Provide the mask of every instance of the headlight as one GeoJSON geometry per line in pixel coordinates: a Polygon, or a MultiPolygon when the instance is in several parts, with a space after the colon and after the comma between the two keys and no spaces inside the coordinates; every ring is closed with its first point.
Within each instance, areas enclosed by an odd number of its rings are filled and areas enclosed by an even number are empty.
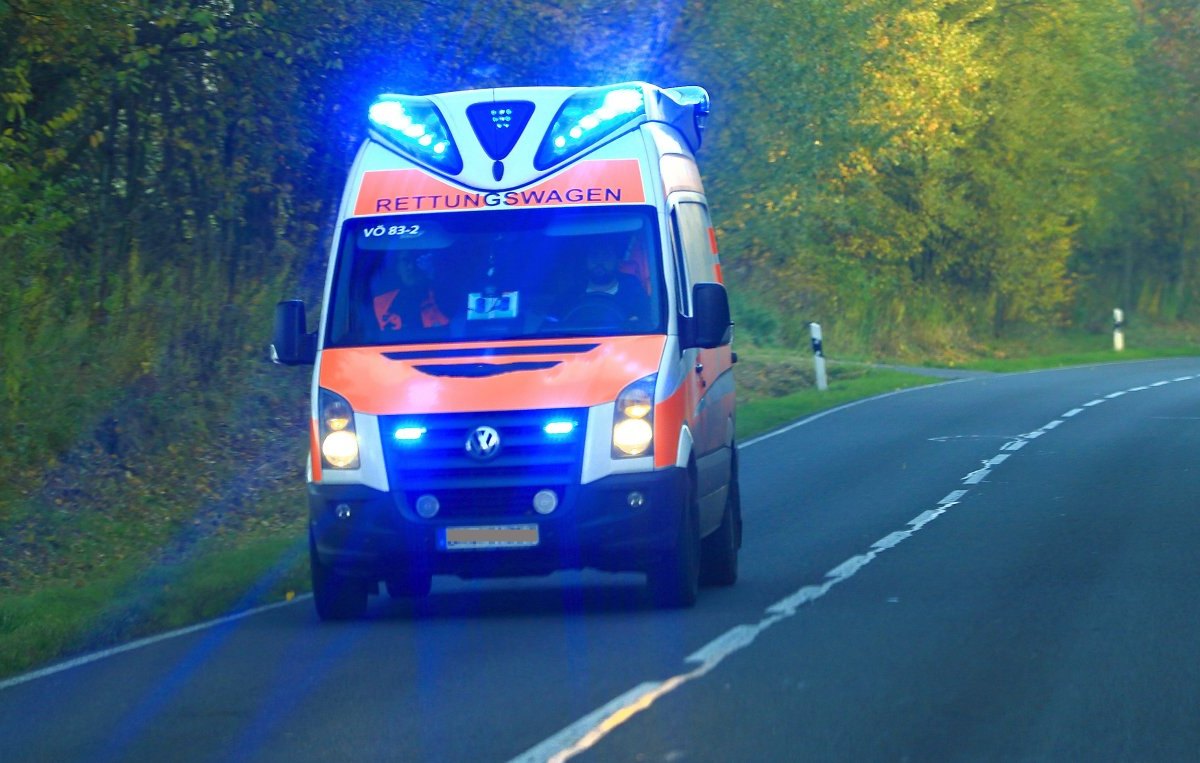
{"type": "Polygon", "coordinates": [[[354,425],[354,417],[352,409],[346,400],[338,395],[322,388],[319,392],[319,427],[320,447],[324,466],[336,469],[355,469],[359,467],[359,447],[354,425]]]}
{"type": "Polygon", "coordinates": [[[623,458],[649,455],[653,453],[653,424],[654,390],[657,374],[652,374],[627,386],[617,398],[615,407],[612,439],[613,445],[612,452],[614,457],[623,458]]]}

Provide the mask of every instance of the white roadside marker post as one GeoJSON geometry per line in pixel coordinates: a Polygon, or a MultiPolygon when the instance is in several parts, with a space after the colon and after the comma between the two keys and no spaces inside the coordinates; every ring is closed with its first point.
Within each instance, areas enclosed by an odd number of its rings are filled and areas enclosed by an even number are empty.
{"type": "Polygon", "coordinates": [[[1113,349],[1118,352],[1123,351],[1125,347],[1124,342],[1124,334],[1123,330],[1124,324],[1124,318],[1122,309],[1118,308],[1114,308],[1113,313],[1113,349]]]}
{"type": "Polygon", "coordinates": [[[827,391],[826,367],[822,343],[822,334],[820,324],[811,321],[810,326],[811,341],[814,359],[814,368],[815,372],[817,389],[820,391],[827,391]]]}

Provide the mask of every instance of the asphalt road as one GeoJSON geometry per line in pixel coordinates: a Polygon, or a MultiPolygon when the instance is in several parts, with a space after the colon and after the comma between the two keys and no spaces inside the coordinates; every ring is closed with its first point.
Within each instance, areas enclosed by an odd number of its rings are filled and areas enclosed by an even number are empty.
{"type": "Polygon", "coordinates": [[[543,579],[470,582],[438,578],[431,599],[416,605],[375,599],[366,622],[321,625],[305,600],[63,669],[0,684],[0,761],[58,761],[591,760],[650,761],[836,760],[1200,760],[1200,359],[1186,359],[971,378],[885,396],[824,414],[742,447],[745,530],[741,580],[733,588],[705,590],[692,611],[660,612],[646,605],[639,575],[565,574],[543,579]]]}

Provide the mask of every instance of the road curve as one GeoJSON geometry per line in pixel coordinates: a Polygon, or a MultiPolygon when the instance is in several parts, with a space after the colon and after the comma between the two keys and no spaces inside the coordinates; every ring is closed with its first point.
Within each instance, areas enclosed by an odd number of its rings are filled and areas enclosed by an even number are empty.
{"type": "Polygon", "coordinates": [[[741,580],[733,588],[705,590],[695,610],[662,613],[646,605],[639,575],[561,574],[546,579],[469,582],[438,578],[431,599],[415,605],[375,600],[366,622],[321,625],[305,601],[224,623],[0,687],[0,760],[514,760],[1197,759],[1200,746],[1200,667],[1194,657],[1200,629],[1196,550],[1200,545],[1200,359],[1178,359],[964,379],[852,404],[744,445],[742,459],[746,535],[741,580]]]}

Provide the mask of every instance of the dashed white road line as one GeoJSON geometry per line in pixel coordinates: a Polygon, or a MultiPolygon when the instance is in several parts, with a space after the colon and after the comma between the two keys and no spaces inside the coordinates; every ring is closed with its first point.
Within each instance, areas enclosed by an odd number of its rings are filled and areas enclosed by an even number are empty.
{"type": "MultiPolygon", "coordinates": [[[[763,619],[755,624],[741,624],[725,632],[688,656],[684,662],[700,665],[663,681],[644,683],[577,721],[513,759],[510,763],[563,762],[591,748],[605,736],[673,690],[708,673],[728,656],[749,646],[765,630],[795,615],[800,608],[823,597],[836,585],[849,579],[871,563],[879,554],[896,547],[969,495],[969,488],[953,491],[938,502],[936,508],[927,509],[906,524],[909,529],[895,531],[875,542],[866,553],[855,555],[830,570],[822,584],[804,586],[766,608],[763,619]]],[[[984,467],[971,472],[960,479],[964,485],[979,484],[995,468],[1021,448],[1090,408],[1132,392],[1198,378],[1192,375],[1115,392],[1072,409],[1039,428],[1001,446],[1001,453],[984,462],[984,467]]],[[[822,413],[747,442],[744,447],[778,435],[858,402],[822,413]]]]}
{"type": "Polygon", "coordinates": [[[981,468],[970,473],[966,476],[962,478],[962,483],[969,485],[981,483],[990,473],[991,469],[981,468]]]}

